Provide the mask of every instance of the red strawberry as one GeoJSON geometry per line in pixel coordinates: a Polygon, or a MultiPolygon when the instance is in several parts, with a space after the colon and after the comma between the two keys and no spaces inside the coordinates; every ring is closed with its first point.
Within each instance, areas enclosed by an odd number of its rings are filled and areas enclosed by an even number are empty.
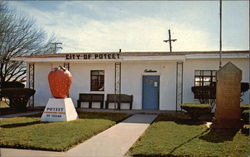
{"type": "Polygon", "coordinates": [[[50,88],[52,95],[56,98],[66,98],[68,95],[70,87],[72,80],[72,76],[70,72],[63,67],[61,66],[54,68],[54,70],[49,73],[48,77],[50,88]]]}

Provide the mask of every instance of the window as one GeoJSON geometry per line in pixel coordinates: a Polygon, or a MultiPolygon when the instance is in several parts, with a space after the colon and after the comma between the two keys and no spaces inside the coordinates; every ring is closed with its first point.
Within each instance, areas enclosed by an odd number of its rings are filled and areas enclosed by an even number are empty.
{"type": "Polygon", "coordinates": [[[216,82],[216,70],[195,70],[195,74],[194,81],[195,86],[208,86],[212,85],[213,82],[216,82]]]}
{"type": "Polygon", "coordinates": [[[104,70],[91,70],[91,91],[104,91],[104,70]]]}

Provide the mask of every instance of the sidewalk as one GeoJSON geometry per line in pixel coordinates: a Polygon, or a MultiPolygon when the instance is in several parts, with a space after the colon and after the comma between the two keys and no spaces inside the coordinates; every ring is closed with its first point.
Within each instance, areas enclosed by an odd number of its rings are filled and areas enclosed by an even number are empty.
{"type": "Polygon", "coordinates": [[[5,115],[0,116],[0,120],[2,118],[8,118],[20,116],[33,115],[34,114],[41,113],[44,111],[32,111],[28,112],[22,113],[17,113],[13,114],[5,115]]]}
{"type": "Polygon", "coordinates": [[[11,157],[15,156],[24,157],[33,157],[37,156],[42,157],[50,157],[55,156],[62,157],[122,157],[143,133],[154,119],[158,116],[156,115],[136,114],[108,129],[99,134],[80,144],[66,152],[59,152],[41,151],[27,150],[9,149],[1,148],[1,157],[11,157]]]}

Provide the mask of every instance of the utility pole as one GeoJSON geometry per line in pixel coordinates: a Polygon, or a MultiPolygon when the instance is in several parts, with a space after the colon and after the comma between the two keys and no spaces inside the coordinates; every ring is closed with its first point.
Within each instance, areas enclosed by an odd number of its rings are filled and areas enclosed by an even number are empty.
{"type": "Polygon", "coordinates": [[[222,0],[220,0],[220,53],[219,66],[219,70],[222,66],[222,0]]]}
{"type": "Polygon", "coordinates": [[[52,50],[53,54],[56,54],[57,50],[60,49],[64,49],[60,46],[58,46],[63,44],[60,42],[54,42],[56,43],[52,43],[50,44],[54,46],[52,46],[53,52],[52,50]]]}
{"type": "Polygon", "coordinates": [[[169,40],[163,40],[163,42],[167,42],[165,43],[169,42],[170,52],[171,54],[172,50],[172,42],[174,42],[178,39],[171,39],[171,33],[170,29],[168,30],[169,36],[169,40]]]}
{"type": "MultiPolygon", "coordinates": [[[[248,83],[250,87],[250,42],[248,45],[249,57],[248,55],[249,59],[248,57],[249,61],[249,65],[248,66],[249,70],[248,68],[249,72],[249,83],[248,83]]],[[[247,91],[249,91],[249,95],[248,98],[249,96],[249,100],[248,104],[250,104],[250,90],[247,91]]],[[[248,8],[249,6],[249,11],[250,9],[250,3],[247,4],[249,4],[248,8]]],[[[250,26],[250,22],[249,20],[249,24],[250,26]]]]}

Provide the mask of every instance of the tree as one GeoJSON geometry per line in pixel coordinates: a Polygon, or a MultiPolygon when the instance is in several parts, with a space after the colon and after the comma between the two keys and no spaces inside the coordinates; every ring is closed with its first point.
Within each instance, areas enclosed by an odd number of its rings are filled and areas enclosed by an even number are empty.
{"type": "Polygon", "coordinates": [[[25,64],[21,61],[14,61],[10,60],[14,57],[48,53],[51,52],[50,48],[50,44],[53,38],[51,36],[48,40],[47,34],[36,26],[34,21],[25,17],[15,15],[15,11],[11,10],[4,2],[0,2],[0,69],[1,71],[0,75],[1,79],[1,83],[11,81],[25,81],[26,75],[26,68],[25,64]]]}

